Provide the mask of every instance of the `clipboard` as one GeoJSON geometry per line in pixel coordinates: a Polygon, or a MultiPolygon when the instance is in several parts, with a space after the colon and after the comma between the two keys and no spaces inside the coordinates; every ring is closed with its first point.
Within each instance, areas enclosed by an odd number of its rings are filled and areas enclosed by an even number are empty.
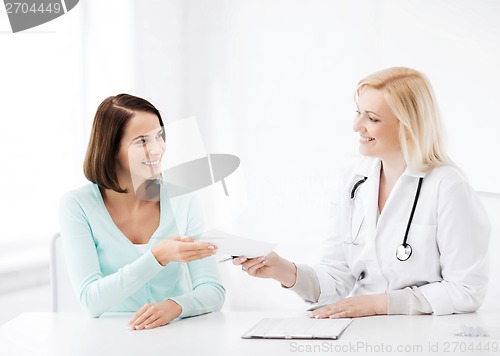
{"type": "Polygon", "coordinates": [[[343,332],[351,323],[353,319],[317,319],[305,317],[298,317],[294,318],[266,318],[262,320],[240,337],[244,339],[318,339],[337,340],[343,332]]]}

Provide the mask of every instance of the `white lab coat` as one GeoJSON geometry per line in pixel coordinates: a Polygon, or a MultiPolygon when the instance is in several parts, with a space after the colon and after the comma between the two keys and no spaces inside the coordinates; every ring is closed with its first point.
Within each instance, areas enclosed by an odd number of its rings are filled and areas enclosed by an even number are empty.
{"type": "Polygon", "coordinates": [[[344,178],[333,206],[331,220],[331,234],[324,249],[325,253],[322,263],[314,268],[319,281],[321,293],[318,303],[330,303],[350,295],[373,294],[415,286],[425,296],[436,315],[475,311],[480,306],[486,293],[488,277],[487,253],[491,226],[483,206],[476,194],[457,168],[448,166],[437,168],[426,174],[409,172],[408,168],[395,184],[382,212],[378,218],[378,196],[380,172],[380,160],[364,157],[344,178]],[[422,175],[424,179],[407,241],[414,251],[408,261],[399,261],[396,257],[396,249],[402,243],[418,184],[418,180],[422,175]],[[369,178],[357,189],[354,201],[350,197],[354,184],[365,176],[369,178]]]}

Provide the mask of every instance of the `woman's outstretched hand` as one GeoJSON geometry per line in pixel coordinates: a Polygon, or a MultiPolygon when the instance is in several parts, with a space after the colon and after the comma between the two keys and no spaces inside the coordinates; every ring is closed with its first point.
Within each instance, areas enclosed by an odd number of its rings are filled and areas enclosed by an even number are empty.
{"type": "Polygon", "coordinates": [[[208,257],[216,253],[217,247],[209,243],[195,240],[192,238],[178,235],[162,241],[158,244],[152,247],[151,251],[160,264],[164,266],[171,262],[188,262],[208,257]]]}

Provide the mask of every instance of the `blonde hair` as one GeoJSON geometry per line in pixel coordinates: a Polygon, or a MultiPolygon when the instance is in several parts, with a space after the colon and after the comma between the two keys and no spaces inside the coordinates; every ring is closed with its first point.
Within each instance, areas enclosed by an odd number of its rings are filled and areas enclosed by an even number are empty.
{"type": "Polygon", "coordinates": [[[444,131],[432,86],[426,76],[413,69],[401,67],[392,67],[374,73],[366,77],[359,82],[356,89],[356,98],[364,88],[369,87],[382,91],[387,104],[400,123],[399,128],[399,138],[403,155],[407,165],[411,170],[416,171],[428,172],[434,168],[445,165],[454,165],[446,153],[444,131]]]}

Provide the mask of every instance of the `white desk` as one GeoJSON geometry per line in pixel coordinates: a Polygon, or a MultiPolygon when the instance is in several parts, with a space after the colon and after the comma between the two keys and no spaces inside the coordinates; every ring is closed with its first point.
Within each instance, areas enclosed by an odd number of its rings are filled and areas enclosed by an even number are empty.
{"type": "Polygon", "coordinates": [[[298,314],[282,312],[226,312],[214,313],[176,321],[164,327],[143,331],[132,331],[127,328],[127,323],[133,314],[123,313],[106,314],[95,320],[83,314],[73,313],[26,313],[0,326],[0,356],[34,355],[60,356],[141,355],[229,355],[233,356],[250,355],[305,355],[341,353],[345,355],[389,354],[438,355],[500,355],[500,312],[467,314],[436,317],[432,316],[380,316],[355,319],[338,341],[316,340],[244,340],[239,337],[263,317],[290,317],[298,314]],[[481,326],[489,332],[489,337],[460,337],[453,334],[463,324],[481,326]]]}

